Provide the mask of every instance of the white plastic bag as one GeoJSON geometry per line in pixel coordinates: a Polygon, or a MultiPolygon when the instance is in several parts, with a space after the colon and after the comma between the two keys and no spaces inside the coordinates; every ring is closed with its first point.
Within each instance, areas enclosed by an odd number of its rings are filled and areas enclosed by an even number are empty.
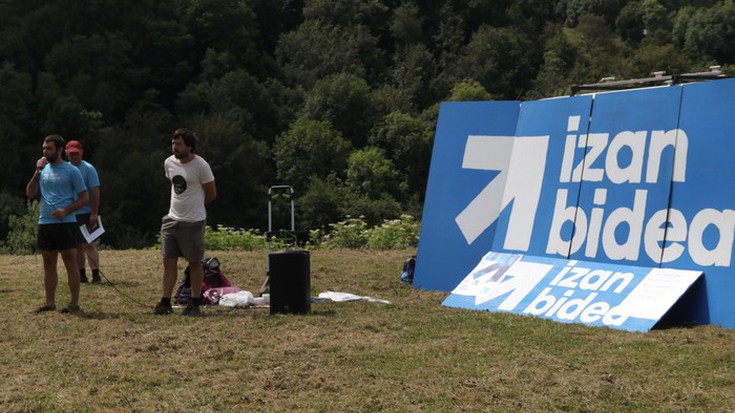
{"type": "Polygon", "coordinates": [[[253,294],[248,291],[240,291],[236,293],[226,294],[221,296],[219,300],[219,305],[230,307],[247,307],[255,304],[255,300],[253,294]]]}

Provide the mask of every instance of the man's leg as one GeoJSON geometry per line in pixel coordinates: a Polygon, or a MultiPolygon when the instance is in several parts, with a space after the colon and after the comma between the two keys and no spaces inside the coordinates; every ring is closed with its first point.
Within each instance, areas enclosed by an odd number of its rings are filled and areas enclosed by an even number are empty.
{"type": "Polygon", "coordinates": [[[154,315],[163,315],[172,313],[171,298],[177,277],[177,266],[178,258],[169,258],[163,257],[163,264],[164,268],[162,282],[162,287],[161,300],[150,313],[154,315]]]}
{"type": "Polygon", "coordinates": [[[201,297],[202,288],[203,280],[204,276],[203,265],[201,261],[197,261],[195,262],[188,262],[190,269],[190,274],[191,296],[193,299],[197,299],[201,297]]]}
{"type": "Polygon", "coordinates": [[[161,295],[161,299],[151,313],[155,315],[162,315],[172,313],[171,298],[176,281],[178,269],[177,267],[179,252],[178,245],[176,239],[176,221],[167,216],[162,217],[161,233],[161,251],[163,263],[163,271],[161,295]]]}
{"type": "Polygon", "coordinates": [[[177,278],[177,274],[178,270],[177,268],[178,258],[165,258],[164,256],[163,260],[164,270],[162,286],[162,297],[170,299],[173,293],[173,289],[174,289],[177,278]]]}
{"type": "Polygon", "coordinates": [[[67,273],[70,292],[71,300],[71,305],[75,306],[79,306],[80,277],[79,271],[77,265],[77,249],[73,248],[62,251],[61,254],[67,273]]]}
{"type": "Polygon", "coordinates": [[[80,282],[85,283],[89,282],[86,276],[85,261],[86,254],[85,253],[85,244],[79,242],[76,249],[76,261],[80,278],[80,282]]]}
{"type": "Polygon", "coordinates": [[[199,307],[202,302],[201,298],[202,286],[204,276],[203,271],[203,265],[201,261],[188,261],[190,272],[191,298],[189,302],[182,312],[182,315],[189,316],[196,316],[200,314],[200,310],[199,307]]]}
{"type": "Polygon", "coordinates": [[[101,283],[101,279],[99,273],[99,253],[95,243],[86,244],[87,257],[89,262],[89,266],[92,271],[92,283],[101,283]]]}
{"type": "Polygon", "coordinates": [[[41,251],[43,261],[44,275],[44,283],[46,306],[55,307],[55,294],[58,282],[57,264],[58,252],[56,251],[41,251]]]}
{"type": "Polygon", "coordinates": [[[92,270],[99,270],[99,253],[95,243],[86,244],[86,249],[88,258],[89,266],[92,270]]]}

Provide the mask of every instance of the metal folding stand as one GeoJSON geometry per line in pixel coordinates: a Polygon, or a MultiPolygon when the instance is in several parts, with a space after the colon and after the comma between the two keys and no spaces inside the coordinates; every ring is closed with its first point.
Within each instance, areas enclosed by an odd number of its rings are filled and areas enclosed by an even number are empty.
{"type": "Polygon", "coordinates": [[[267,246],[266,257],[267,267],[266,278],[260,289],[260,293],[262,294],[268,289],[270,282],[270,264],[271,244],[273,236],[273,214],[272,205],[273,197],[278,194],[287,194],[290,205],[290,229],[285,231],[288,234],[293,238],[294,248],[297,244],[297,238],[295,232],[295,221],[294,192],[292,187],[288,185],[274,185],[269,188],[268,193],[268,229],[266,235],[266,248],[267,246]]]}

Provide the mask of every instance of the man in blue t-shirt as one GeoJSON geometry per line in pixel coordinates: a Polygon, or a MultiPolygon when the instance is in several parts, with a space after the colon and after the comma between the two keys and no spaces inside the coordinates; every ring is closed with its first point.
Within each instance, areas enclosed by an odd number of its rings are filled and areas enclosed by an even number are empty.
{"type": "Polygon", "coordinates": [[[95,167],[91,164],[83,159],[83,148],[81,142],[74,140],[70,140],[66,145],[66,153],[70,163],[79,169],[86,187],[89,200],[83,207],[75,212],[79,235],[77,247],[77,262],[80,274],[81,283],[87,283],[88,281],[86,274],[85,263],[87,257],[92,271],[92,282],[95,284],[101,284],[101,280],[99,272],[99,255],[95,243],[87,243],[79,228],[83,225],[87,225],[90,230],[98,225],[98,213],[100,201],[100,181],[95,167]]]}
{"type": "Polygon", "coordinates": [[[43,157],[36,162],[36,171],[26,187],[26,195],[30,198],[36,198],[40,193],[40,211],[37,244],[43,258],[45,297],[46,303],[35,311],[39,313],[55,310],[55,298],[58,279],[57,267],[58,255],[61,254],[67,273],[70,292],[70,304],[60,312],[65,313],[75,313],[80,311],[79,302],[80,279],[76,259],[77,228],[74,212],[88,202],[88,196],[81,174],[77,168],[61,159],[65,144],[64,139],[58,135],[49,135],[43,140],[43,157]]]}

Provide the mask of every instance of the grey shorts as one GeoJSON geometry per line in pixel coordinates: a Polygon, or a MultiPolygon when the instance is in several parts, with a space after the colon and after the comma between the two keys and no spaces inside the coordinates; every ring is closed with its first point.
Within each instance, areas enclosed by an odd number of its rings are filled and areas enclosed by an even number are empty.
{"type": "Polygon", "coordinates": [[[206,221],[188,222],[177,221],[167,215],[162,218],[161,233],[161,253],[164,258],[174,258],[183,257],[189,262],[200,262],[204,257],[204,237],[206,221]]]}

